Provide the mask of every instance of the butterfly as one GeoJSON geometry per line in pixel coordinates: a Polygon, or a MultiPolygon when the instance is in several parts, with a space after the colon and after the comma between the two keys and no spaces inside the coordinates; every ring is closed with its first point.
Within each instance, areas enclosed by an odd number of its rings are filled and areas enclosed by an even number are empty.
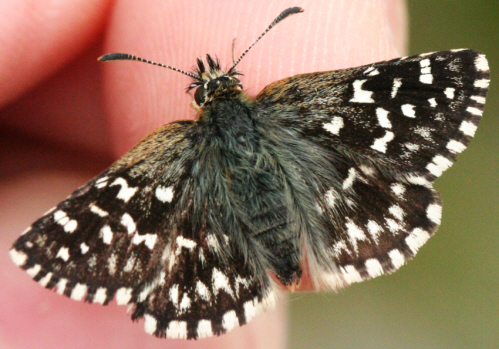
{"type": "Polygon", "coordinates": [[[292,290],[300,283],[305,266],[318,290],[337,290],[357,282],[395,271],[409,260],[435,232],[441,221],[442,205],[439,195],[433,188],[433,181],[449,168],[474,135],[482,115],[490,74],[485,55],[469,49],[443,51],[390,60],[350,69],[296,75],[269,84],[254,98],[244,92],[236,66],[248,52],[277,22],[304,10],[295,7],[284,10],[226,72],[212,56],[197,60],[197,70],[189,72],[119,52],[102,56],[100,61],[135,60],[165,67],[191,76],[197,120],[170,122],[152,133],[102,173],[92,179],[35,222],[18,238],[10,252],[13,261],[43,286],[73,299],[107,305],[114,297],[118,304],[131,306],[132,320],[145,319],[145,332],[160,337],[194,339],[219,335],[245,324],[273,304],[280,287],[292,290]]]}

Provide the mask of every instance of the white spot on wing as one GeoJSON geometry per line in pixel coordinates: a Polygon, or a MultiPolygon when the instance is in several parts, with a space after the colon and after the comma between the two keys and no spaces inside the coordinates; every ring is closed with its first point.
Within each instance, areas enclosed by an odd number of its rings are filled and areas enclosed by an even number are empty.
{"type": "Polygon", "coordinates": [[[431,73],[430,60],[431,59],[424,59],[420,61],[421,73],[420,78],[420,82],[427,84],[431,84],[433,81],[433,77],[431,73]]]}
{"type": "Polygon", "coordinates": [[[364,72],[364,74],[367,74],[373,71],[375,68],[371,66],[372,67],[367,68],[364,72]]]}
{"type": "Polygon", "coordinates": [[[411,118],[415,118],[416,117],[414,107],[415,109],[415,106],[410,104],[405,104],[401,106],[402,113],[406,116],[411,118]]]}
{"type": "Polygon", "coordinates": [[[368,166],[364,165],[360,165],[359,168],[366,176],[373,176],[376,172],[375,168],[368,166]]]}
{"type": "Polygon", "coordinates": [[[240,324],[239,323],[235,310],[232,310],[227,312],[223,315],[222,324],[223,328],[227,331],[229,331],[240,324]]]}
{"type": "Polygon", "coordinates": [[[366,260],[365,264],[367,273],[372,277],[376,277],[381,275],[384,273],[383,268],[379,261],[376,259],[372,258],[367,260],[366,260]]]}
{"type": "Polygon", "coordinates": [[[232,290],[230,286],[228,277],[219,270],[217,268],[213,268],[212,280],[214,293],[217,295],[219,290],[221,289],[233,297],[234,297],[233,291],[232,290]]]}
{"type": "Polygon", "coordinates": [[[379,124],[384,128],[391,128],[392,126],[391,122],[389,121],[388,116],[389,112],[386,110],[382,108],[378,108],[376,109],[376,113],[378,120],[379,124]]]}
{"type": "Polygon", "coordinates": [[[64,261],[68,261],[69,257],[69,249],[66,247],[61,247],[58,252],[56,256],[56,258],[60,258],[64,260],[64,261]]]}
{"type": "Polygon", "coordinates": [[[78,225],[76,221],[69,218],[65,212],[60,210],[59,210],[55,212],[54,213],[54,221],[58,224],[62,226],[66,233],[73,233],[76,229],[78,225]]]}
{"type": "Polygon", "coordinates": [[[138,245],[143,242],[144,242],[147,247],[152,250],[157,240],[157,234],[149,234],[139,235],[138,233],[133,236],[132,241],[133,244],[138,245]]]}
{"type": "Polygon", "coordinates": [[[127,213],[124,213],[121,220],[121,224],[126,227],[128,234],[133,234],[136,230],[136,225],[132,217],[127,213]]]}
{"type": "Polygon", "coordinates": [[[454,140],[450,140],[447,145],[446,147],[452,152],[455,153],[459,153],[465,150],[466,148],[466,146],[462,143],[458,141],[454,140]]]}
{"type": "Polygon", "coordinates": [[[80,247],[81,251],[82,254],[86,254],[88,252],[89,248],[89,246],[84,243],[81,243],[80,247]]]}
{"type": "Polygon", "coordinates": [[[90,207],[90,211],[100,216],[100,217],[104,217],[108,216],[108,212],[105,211],[94,204],[91,204],[90,207]]]}
{"type": "Polygon", "coordinates": [[[68,218],[67,215],[64,211],[59,210],[55,212],[54,213],[53,218],[54,216],[54,221],[61,225],[62,225],[66,224],[69,220],[69,216],[68,218]]]}
{"type": "Polygon", "coordinates": [[[347,246],[345,242],[340,240],[341,241],[339,241],[333,245],[333,249],[335,256],[339,256],[340,253],[341,255],[342,250],[349,252],[347,246]]]}
{"type": "Polygon", "coordinates": [[[173,186],[166,187],[162,186],[158,186],[156,189],[155,194],[158,200],[165,203],[166,202],[171,202],[173,199],[174,192],[173,191],[173,186]]]}
{"type": "Polygon", "coordinates": [[[420,82],[423,83],[428,84],[432,84],[433,82],[433,75],[431,74],[423,74],[421,75],[420,76],[420,82]]]}
{"type": "Polygon", "coordinates": [[[127,261],[127,262],[123,269],[124,272],[128,272],[132,271],[135,265],[136,261],[136,256],[132,254],[127,261]]]}
{"type": "Polygon", "coordinates": [[[403,228],[403,226],[395,221],[396,220],[390,219],[385,219],[386,225],[387,223],[388,228],[391,232],[395,234],[396,233],[403,228]]]}
{"type": "Polygon", "coordinates": [[[467,121],[463,121],[460,126],[459,130],[464,134],[470,137],[473,137],[476,131],[477,127],[472,123],[467,121]]]}
{"type": "Polygon", "coordinates": [[[394,205],[388,208],[391,215],[398,219],[399,221],[403,221],[402,220],[405,215],[405,214],[402,208],[398,205],[394,205]]]}
{"type": "Polygon", "coordinates": [[[372,238],[377,242],[379,236],[382,231],[383,231],[381,226],[374,221],[370,220],[369,219],[367,226],[368,231],[372,238]]]}
{"type": "Polygon", "coordinates": [[[63,294],[66,287],[66,285],[68,281],[68,279],[63,278],[62,277],[56,285],[56,293],[60,295],[62,295],[63,294]]]}
{"type": "Polygon", "coordinates": [[[432,204],[428,206],[426,211],[427,215],[428,218],[433,222],[437,224],[440,224],[441,222],[442,210],[442,206],[438,204],[432,204]]]}
{"type": "Polygon", "coordinates": [[[210,320],[200,320],[198,324],[197,331],[198,338],[205,338],[213,336],[212,325],[210,320]]]}
{"type": "Polygon", "coordinates": [[[489,67],[488,62],[484,54],[479,54],[475,60],[475,65],[477,70],[484,71],[489,71],[489,67]]]}
{"type": "Polygon", "coordinates": [[[87,287],[85,284],[77,283],[73,289],[71,293],[71,294],[70,298],[77,301],[81,301],[85,295],[87,291],[87,287]]]}
{"type": "Polygon", "coordinates": [[[353,98],[349,101],[351,102],[362,103],[374,103],[374,101],[371,97],[373,93],[374,92],[363,90],[362,88],[363,84],[368,80],[357,80],[353,82],[354,94],[353,98]]]}
{"type": "Polygon", "coordinates": [[[131,299],[132,295],[132,288],[128,288],[122,287],[123,288],[119,288],[116,293],[116,300],[118,305],[124,305],[128,304],[131,299]]]}
{"type": "Polygon", "coordinates": [[[31,268],[26,270],[26,273],[33,278],[38,274],[41,269],[41,265],[37,264],[31,268]]]}
{"type": "Polygon", "coordinates": [[[348,176],[343,183],[342,188],[343,186],[343,190],[346,190],[352,186],[357,175],[356,169],[352,167],[352,168],[349,169],[348,176]]]}
{"type": "Polygon", "coordinates": [[[432,183],[428,181],[425,177],[412,175],[410,175],[407,177],[407,181],[411,184],[419,185],[430,188],[432,187],[432,183]]]}
{"type": "Polygon", "coordinates": [[[102,287],[99,287],[96,292],[94,296],[93,301],[95,303],[104,304],[105,301],[107,296],[107,292],[106,288],[102,287]]]}
{"type": "Polygon", "coordinates": [[[403,254],[398,249],[394,249],[389,252],[388,253],[388,254],[395,269],[397,269],[401,267],[405,262],[405,258],[403,254]]]}
{"type": "Polygon", "coordinates": [[[104,225],[101,230],[100,233],[102,237],[102,239],[104,243],[109,245],[111,242],[113,237],[113,233],[111,229],[108,225],[104,225]]]}
{"type": "Polygon", "coordinates": [[[373,149],[383,153],[386,153],[388,143],[394,139],[394,133],[390,131],[386,131],[385,135],[381,138],[375,139],[374,144],[370,146],[373,149]]]}
{"type": "Polygon", "coordinates": [[[469,107],[465,110],[468,112],[474,115],[478,116],[482,116],[483,112],[483,111],[477,108],[473,107],[469,107]]]}
{"type": "Polygon", "coordinates": [[[483,79],[479,80],[476,80],[474,84],[474,86],[480,88],[484,88],[484,89],[489,87],[490,80],[488,79],[483,79]]]}
{"type": "Polygon", "coordinates": [[[220,245],[218,241],[218,240],[215,235],[211,234],[210,234],[206,236],[206,241],[208,246],[211,247],[217,254],[221,249],[220,245]]]}
{"type": "Polygon", "coordinates": [[[429,233],[420,228],[415,228],[405,240],[405,241],[408,246],[412,251],[415,254],[419,249],[430,237],[429,233]]]}
{"type": "Polygon", "coordinates": [[[486,99],[484,98],[486,97],[478,96],[472,96],[469,98],[475,101],[480,104],[485,104],[486,99]]]}
{"type": "Polygon", "coordinates": [[[41,278],[38,282],[41,286],[46,287],[49,282],[51,279],[53,275],[52,272],[48,272],[43,278],[41,278]]]}
{"type": "Polygon", "coordinates": [[[144,314],[144,317],[145,321],[144,326],[145,332],[152,335],[156,331],[157,327],[157,321],[152,315],[148,314],[144,314]]]}
{"type": "Polygon", "coordinates": [[[403,146],[409,150],[409,151],[414,152],[419,150],[420,149],[420,145],[412,143],[404,143],[403,146]]]}
{"type": "Polygon", "coordinates": [[[436,102],[435,98],[430,98],[432,99],[428,99],[428,103],[429,102],[431,107],[433,107],[437,106],[437,102],[436,102]]]}
{"type": "Polygon", "coordinates": [[[391,188],[393,192],[397,197],[402,198],[404,193],[405,193],[406,189],[405,189],[404,185],[403,185],[399,183],[395,183],[391,185],[391,188]]]}
{"type": "Polygon", "coordinates": [[[352,265],[347,265],[347,266],[340,268],[346,283],[350,284],[363,281],[363,280],[356,268],[352,265]]]}
{"type": "Polygon", "coordinates": [[[455,89],[453,88],[446,88],[446,90],[444,92],[447,98],[450,99],[454,99],[455,93],[455,89]]]}
{"type": "Polygon", "coordinates": [[[200,298],[209,302],[211,300],[211,296],[209,291],[206,285],[200,281],[197,281],[196,286],[196,292],[197,294],[200,298]]]}
{"type": "Polygon", "coordinates": [[[111,254],[111,255],[108,259],[108,267],[109,273],[112,277],[116,272],[117,268],[117,255],[115,254],[111,254]]]}
{"type": "Polygon", "coordinates": [[[183,313],[189,309],[190,309],[191,304],[191,300],[188,296],[188,295],[184,293],[183,296],[182,300],[180,303],[179,308],[179,312],[182,313],[183,313]]]}
{"type": "Polygon", "coordinates": [[[177,309],[178,308],[179,292],[179,286],[180,285],[176,284],[172,286],[169,291],[169,296],[171,301],[174,305],[177,309]]]}
{"type": "Polygon", "coordinates": [[[180,235],[176,238],[176,242],[179,248],[185,248],[191,250],[196,247],[197,243],[194,241],[190,239],[184,238],[184,237],[180,235]]]}
{"type": "Polygon", "coordinates": [[[396,95],[399,89],[402,84],[402,82],[400,78],[395,78],[393,81],[393,85],[391,93],[391,98],[394,98],[396,95]]]}
{"type": "Polygon", "coordinates": [[[110,186],[120,185],[121,187],[119,192],[118,193],[117,198],[123,200],[124,202],[128,202],[138,190],[138,187],[129,187],[127,182],[124,178],[118,177],[120,178],[116,178],[110,186]]]}
{"type": "Polygon", "coordinates": [[[336,116],[335,116],[330,123],[327,123],[322,126],[329,132],[335,135],[339,135],[340,129],[344,127],[344,125],[343,118],[336,116]]]}
{"type": "Polygon", "coordinates": [[[95,182],[95,186],[100,189],[106,187],[108,183],[108,179],[110,179],[106,176],[99,179],[95,182]]]}
{"type": "Polygon", "coordinates": [[[28,256],[23,252],[15,250],[17,249],[12,248],[9,252],[9,254],[12,260],[15,264],[19,266],[23,266],[26,262],[28,258],[28,256]]]}
{"type": "Polygon", "coordinates": [[[168,338],[177,339],[175,338],[182,339],[186,339],[187,337],[187,323],[184,321],[180,321],[174,320],[170,322],[166,331],[166,335],[168,338]]]}
{"type": "Polygon", "coordinates": [[[440,155],[438,155],[433,158],[431,163],[429,163],[426,167],[427,170],[435,176],[438,177],[446,170],[452,165],[452,162],[448,159],[440,155]]]}
{"type": "Polygon", "coordinates": [[[334,207],[335,205],[336,198],[334,189],[331,189],[327,191],[325,195],[325,199],[329,207],[334,207]]]}
{"type": "Polygon", "coordinates": [[[357,248],[358,241],[362,241],[366,239],[366,235],[364,234],[363,230],[350,220],[348,220],[345,224],[345,225],[347,229],[347,233],[349,238],[349,241],[353,246],[356,252],[358,247],[357,248]]]}
{"type": "Polygon", "coordinates": [[[76,229],[78,225],[76,220],[71,220],[64,226],[64,230],[68,233],[73,233],[76,229]]]}
{"type": "Polygon", "coordinates": [[[431,62],[430,59],[424,59],[420,61],[420,67],[424,68],[425,67],[429,67],[431,62]]]}

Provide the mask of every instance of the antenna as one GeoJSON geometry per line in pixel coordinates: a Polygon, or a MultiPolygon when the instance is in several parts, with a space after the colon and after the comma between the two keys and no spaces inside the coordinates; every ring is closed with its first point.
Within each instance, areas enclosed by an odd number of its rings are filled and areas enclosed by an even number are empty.
{"type": "Polygon", "coordinates": [[[120,53],[110,53],[102,56],[98,58],[98,61],[104,62],[108,61],[123,60],[129,60],[138,61],[158,66],[170,69],[181,73],[189,76],[199,81],[199,77],[195,75],[179,69],[166,65],[152,61],[141,58],[130,54],[120,53]]]}
{"type": "Polygon", "coordinates": [[[236,66],[248,52],[267,32],[284,19],[293,14],[299,13],[304,11],[302,8],[298,7],[292,7],[285,10],[280,14],[275,19],[258,38],[244,51],[238,59],[229,70],[229,72],[233,70],[236,66]]]}
{"type": "MultiPolygon", "coordinates": [[[[104,62],[108,61],[125,60],[130,60],[142,62],[166,68],[176,71],[193,78],[196,80],[200,80],[200,77],[193,74],[177,68],[152,61],[135,56],[130,54],[122,53],[110,53],[102,56],[98,58],[98,61],[104,62]]],[[[278,15],[274,20],[258,38],[247,48],[235,62],[233,57],[233,66],[229,69],[229,73],[233,71],[237,65],[248,52],[267,32],[284,19],[293,14],[299,13],[305,11],[299,7],[292,7],[285,10],[278,15]]],[[[234,41],[233,42],[233,54],[234,52],[234,41]]]]}

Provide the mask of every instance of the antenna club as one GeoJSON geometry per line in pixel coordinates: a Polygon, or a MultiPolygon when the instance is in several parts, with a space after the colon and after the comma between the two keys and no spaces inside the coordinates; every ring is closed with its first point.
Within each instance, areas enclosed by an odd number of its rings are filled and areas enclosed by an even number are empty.
{"type": "Polygon", "coordinates": [[[97,60],[102,62],[118,60],[134,60],[133,56],[129,54],[121,53],[111,53],[107,54],[100,56],[97,60]]]}
{"type": "Polygon", "coordinates": [[[255,44],[262,39],[263,36],[276,25],[283,20],[289,16],[298,13],[304,12],[303,8],[297,7],[291,7],[281,12],[274,20],[256,40],[246,49],[234,63],[232,67],[229,70],[229,72],[232,72],[242,59],[255,44]]]}

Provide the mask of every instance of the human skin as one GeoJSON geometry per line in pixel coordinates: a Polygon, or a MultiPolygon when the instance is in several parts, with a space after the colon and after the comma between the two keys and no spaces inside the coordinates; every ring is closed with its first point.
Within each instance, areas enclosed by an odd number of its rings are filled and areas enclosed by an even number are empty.
{"type": "MultiPolygon", "coordinates": [[[[405,3],[397,0],[303,0],[298,3],[290,1],[216,1],[211,2],[150,0],[146,2],[127,0],[110,1],[94,0],[55,1],[37,0],[5,0],[0,3],[0,158],[0,261],[0,348],[15,348],[285,348],[286,341],[285,297],[276,308],[221,337],[192,341],[157,339],[144,333],[142,325],[133,324],[125,313],[125,308],[112,304],[106,307],[76,302],[43,289],[12,263],[7,253],[16,237],[36,219],[79,186],[102,170],[155,128],[169,121],[194,118],[195,112],[188,106],[192,98],[183,92],[191,78],[172,71],[136,62],[97,63],[96,58],[106,52],[126,52],[186,70],[193,66],[196,57],[209,53],[218,55],[223,66],[230,65],[232,41],[236,37],[235,50],[236,56],[246,49],[281,11],[290,6],[302,6],[306,12],[286,18],[252,49],[239,65],[242,83],[249,95],[255,95],[267,84],[294,74],[351,67],[404,55],[406,39],[405,3]]],[[[299,291],[311,290],[306,277],[299,291]]]]}

